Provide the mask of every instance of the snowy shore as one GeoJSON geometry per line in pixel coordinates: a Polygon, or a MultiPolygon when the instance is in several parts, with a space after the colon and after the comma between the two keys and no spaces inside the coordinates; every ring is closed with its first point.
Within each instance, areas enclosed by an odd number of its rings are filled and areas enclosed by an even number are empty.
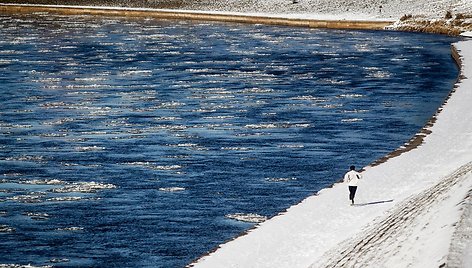
{"type": "MultiPolygon", "coordinates": [[[[426,136],[422,144],[416,148],[375,167],[366,167],[363,173],[364,178],[359,187],[357,206],[351,207],[348,202],[346,184],[336,184],[331,188],[320,191],[318,195],[309,197],[299,204],[290,208],[283,214],[261,224],[247,234],[221,246],[217,251],[199,260],[194,267],[438,267],[447,262],[453,233],[463,211],[470,205],[470,191],[472,187],[472,124],[472,114],[469,107],[472,100],[472,40],[459,42],[455,45],[462,58],[462,79],[458,82],[456,89],[438,115],[435,124],[428,129],[433,133],[426,136]]],[[[454,247],[456,259],[470,262],[470,250],[472,241],[463,238],[462,246],[454,247]]]]}

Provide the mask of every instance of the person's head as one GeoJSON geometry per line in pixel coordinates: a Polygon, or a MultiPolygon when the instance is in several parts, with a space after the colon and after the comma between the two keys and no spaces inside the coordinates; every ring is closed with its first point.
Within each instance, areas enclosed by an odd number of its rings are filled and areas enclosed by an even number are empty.
{"type": "Polygon", "coordinates": [[[355,170],[355,166],[353,164],[351,167],[350,165],[350,170],[355,170]]]}

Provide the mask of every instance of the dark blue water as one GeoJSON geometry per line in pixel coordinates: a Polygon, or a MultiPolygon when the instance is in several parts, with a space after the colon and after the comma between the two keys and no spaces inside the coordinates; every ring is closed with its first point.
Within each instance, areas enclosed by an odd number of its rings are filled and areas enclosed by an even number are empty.
{"type": "Polygon", "coordinates": [[[62,267],[180,267],[254,225],[226,217],[235,213],[250,213],[271,217],[339,179],[349,165],[364,166],[400,146],[422,127],[443,101],[452,87],[458,72],[450,56],[450,45],[455,39],[442,36],[392,32],[344,31],[177,21],[134,20],[36,14],[27,16],[0,16],[0,263],[51,265],[62,267]]]}

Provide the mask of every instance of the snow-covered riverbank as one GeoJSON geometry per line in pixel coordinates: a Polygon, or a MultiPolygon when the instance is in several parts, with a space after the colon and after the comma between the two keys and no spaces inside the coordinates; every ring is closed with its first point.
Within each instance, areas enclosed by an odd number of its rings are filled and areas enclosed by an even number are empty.
{"type": "Polygon", "coordinates": [[[221,246],[217,251],[201,259],[194,267],[323,267],[324,263],[332,267],[360,267],[437,267],[446,262],[453,232],[464,208],[466,195],[472,187],[472,131],[470,105],[472,101],[472,41],[465,41],[455,44],[462,58],[462,71],[463,79],[457,84],[457,88],[440,112],[434,125],[429,130],[433,132],[425,137],[423,144],[416,148],[375,167],[367,167],[358,191],[358,206],[350,207],[345,184],[337,184],[332,188],[323,190],[315,196],[309,197],[283,214],[263,223],[248,234],[221,246]]]}

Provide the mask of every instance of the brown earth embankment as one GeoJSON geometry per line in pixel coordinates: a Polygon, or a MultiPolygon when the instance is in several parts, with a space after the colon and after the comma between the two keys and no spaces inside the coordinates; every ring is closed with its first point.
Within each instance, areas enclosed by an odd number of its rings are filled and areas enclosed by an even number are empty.
{"type": "Polygon", "coordinates": [[[189,20],[210,21],[215,21],[237,23],[245,23],[299,27],[320,28],[343,29],[360,29],[382,30],[387,26],[393,23],[393,21],[374,21],[352,20],[324,20],[274,17],[268,16],[260,16],[216,13],[181,11],[174,11],[154,9],[113,8],[99,7],[54,6],[38,5],[14,5],[0,4],[0,13],[28,13],[45,12],[66,15],[91,15],[110,16],[133,17],[141,17],[161,19],[189,20]]]}

